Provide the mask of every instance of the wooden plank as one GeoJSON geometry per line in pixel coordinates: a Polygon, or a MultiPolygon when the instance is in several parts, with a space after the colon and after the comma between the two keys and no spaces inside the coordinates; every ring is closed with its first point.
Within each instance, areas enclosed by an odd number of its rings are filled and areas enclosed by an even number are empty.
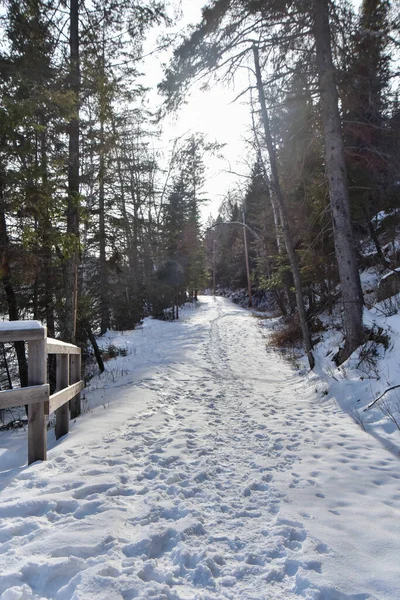
{"type": "Polygon", "coordinates": [[[72,344],[64,342],[63,341],[51,338],[47,338],[47,350],[48,354],[69,354],[76,355],[81,353],[81,349],[78,347],[72,344]]]}
{"type": "Polygon", "coordinates": [[[38,321],[30,320],[22,320],[20,321],[6,321],[0,322],[0,342],[27,341],[40,340],[46,338],[46,327],[43,327],[38,321]]]}
{"type": "MultiPolygon", "coordinates": [[[[47,432],[44,402],[39,402],[28,405],[28,465],[38,460],[46,460],[47,456],[47,432]]],[[[47,355],[46,340],[44,339],[46,335],[46,329],[44,328],[45,335],[43,339],[28,342],[28,381],[29,385],[42,385],[46,383],[46,362],[47,355]]]]}
{"type": "Polygon", "coordinates": [[[84,385],[84,381],[79,381],[56,393],[50,396],[49,405],[49,415],[56,410],[65,403],[72,399],[76,395],[83,389],[84,385]]]}
{"type": "MultiPolygon", "coordinates": [[[[56,356],[56,390],[61,391],[69,387],[69,354],[61,354],[56,356]]],[[[69,429],[69,406],[67,402],[64,402],[56,411],[56,418],[55,435],[57,440],[68,433],[69,429]]]]}
{"type": "MultiPolygon", "coordinates": [[[[81,379],[81,354],[77,355],[71,355],[70,359],[71,363],[71,383],[79,382],[81,379]]],[[[81,413],[81,397],[79,392],[71,401],[70,407],[71,411],[71,419],[77,418],[81,413]]]]}
{"type": "Polygon", "coordinates": [[[49,384],[43,384],[43,385],[24,387],[26,388],[18,388],[10,390],[0,391],[0,409],[11,408],[19,406],[27,405],[39,402],[43,402],[49,399],[49,384]]]}

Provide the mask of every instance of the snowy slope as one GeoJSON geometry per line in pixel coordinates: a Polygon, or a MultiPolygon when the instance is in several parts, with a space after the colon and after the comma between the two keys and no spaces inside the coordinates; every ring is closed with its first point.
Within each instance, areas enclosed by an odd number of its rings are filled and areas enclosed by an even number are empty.
{"type": "Polygon", "coordinates": [[[129,355],[107,362],[108,375],[93,383],[88,398],[89,412],[72,424],[71,433],[57,443],[52,439],[48,462],[22,466],[23,431],[0,434],[1,473],[0,478],[0,599],[112,600],[116,599],[195,600],[235,599],[242,600],[293,600],[300,597],[311,600],[394,600],[400,597],[400,462],[341,410],[335,400],[314,392],[315,384],[299,376],[281,357],[266,348],[257,319],[224,298],[203,298],[198,308],[185,311],[183,321],[171,323],[146,319],[142,330],[123,335],[109,334],[105,342],[125,347],[129,355]]]}

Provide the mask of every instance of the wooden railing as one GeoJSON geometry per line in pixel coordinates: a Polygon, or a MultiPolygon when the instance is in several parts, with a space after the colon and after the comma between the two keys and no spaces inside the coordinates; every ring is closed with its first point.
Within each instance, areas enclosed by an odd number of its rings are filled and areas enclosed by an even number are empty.
{"type": "Polygon", "coordinates": [[[37,460],[46,460],[47,454],[47,416],[56,411],[56,422],[55,431],[57,439],[69,432],[69,420],[78,416],[81,410],[80,401],[80,392],[85,385],[81,379],[81,350],[77,346],[47,337],[47,329],[36,321],[15,321],[11,322],[0,322],[0,342],[10,342],[23,341],[28,343],[28,387],[0,391],[0,409],[28,405],[28,465],[37,460]],[[56,392],[50,396],[50,388],[47,382],[47,354],[56,354],[56,392]]]}

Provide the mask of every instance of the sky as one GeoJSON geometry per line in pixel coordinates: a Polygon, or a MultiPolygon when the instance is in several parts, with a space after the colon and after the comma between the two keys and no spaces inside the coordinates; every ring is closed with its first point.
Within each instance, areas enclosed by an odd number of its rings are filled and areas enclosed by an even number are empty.
{"type": "MultiPolygon", "coordinates": [[[[216,216],[220,205],[229,190],[237,189],[246,181],[246,177],[238,177],[237,173],[247,176],[249,169],[246,160],[246,147],[244,139],[249,136],[251,121],[247,98],[234,102],[235,98],[247,84],[247,74],[244,80],[235,87],[216,84],[206,92],[200,90],[199,86],[192,88],[184,106],[175,113],[168,114],[162,124],[162,144],[164,148],[172,148],[173,142],[176,138],[198,132],[205,133],[209,142],[218,142],[225,145],[221,152],[225,158],[210,157],[206,159],[207,179],[204,190],[204,197],[209,199],[202,210],[202,217],[205,222],[209,215],[216,216]]],[[[172,31],[183,31],[191,24],[198,24],[201,20],[201,9],[206,4],[205,0],[181,0],[182,16],[177,25],[172,31]]],[[[163,74],[162,64],[167,63],[171,52],[166,52],[150,58],[146,62],[146,82],[155,87],[162,80],[163,74]]],[[[148,49],[155,46],[157,37],[166,30],[155,29],[149,36],[146,43],[148,49]]],[[[158,97],[154,88],[151,97],[150,103],[161,105],[162,98],[158,97]]]]}
{"type": "MultiPolygon", "coordinates": [[[[209,142],[216,141],[225,145],[221,152],[225,158],[206,158],[207,178],[203,195],[210,200],[202,209],[202,216],[204,223],[210,215],[216,217],[222,201],[229,191],[242,192],[251,168],[248,146],[244,139],[251,139],[251,114],[248,94],[235,102],[237,95],[248,86],[248,74],[242,71],[236,78],[235,84],[230,87],[217,83],[209,90],[205,92],[200,90],[200,86],[193,86],[184,106],[176,113],[167,115],[162,124],[163,131],[162,142],[163,149],[171,148],[175,139],[198,132],[205,133],[209,142]]],[[[198,24],[201,20],[201,8],[207,4],[206,0],[177,0],[176,5],[182,12],[177,24],[169,31],[174,32],[183,32],[188,26],[198,24]]],[[[146,82],[153,87],[151,102],[159,107],[163,99],[156,94],[156,87],[163,77],[163,64],[167,63],[173,49],[146,60],[146,82]]],[[[165,28],[152,30],[146,42],[147,51],[154,49],[159,35],[165,33],[165,28]]],[[[357,11],[362,0],[352,0],[357,11]]]]}
{"type": "Polygon", "coordinates": [[[216,217],[219,206],[229,190],[238,186],[246,178],[238,177],[236,173],[247,175],[248,169],[245,158],[240,157],[245,155],[245,144],[244,139],[249,133],[249,109],[243,103],[235,105],[231,103],[236,94],[232,89],[224,89],[217,85],[207,93],[194,91],[186,106],[182,109],[176,117],[173,115],[168,118],[165,127],[165,136],[172,138],[177,134],[182,136],[186,132],[205,132],[209,141],[217,141],[222,144],[226,144],[222,149],[223,159],[212,157],[206,159],[207,173],[207,180],[204,193],[210,200],[203,210],[203,217],[211,214],[216,217]]]}

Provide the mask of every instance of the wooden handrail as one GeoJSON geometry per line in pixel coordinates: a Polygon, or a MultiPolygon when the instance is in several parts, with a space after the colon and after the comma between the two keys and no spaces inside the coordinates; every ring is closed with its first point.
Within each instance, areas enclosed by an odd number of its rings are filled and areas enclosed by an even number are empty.
{"type": "Polygon", "coordinates": [[[64,342],[63,341],[51,338],[47,338],[47,354],[80,354],[81,352],[80,348],[72,344],[64,342]]]}
{"type": "Polygon", "coordinates": [[[84,385],[84,381],[79,381],[51,395],[49,399],[49,406],[47,414],[51,414],[64,404],[76,396],[83,389],[84,385]]]}
{"type": "Polygon", "coordinates": [[[56,412],[56,439],[68,433],[71,410],[71,418],[76,418],[81,413],[80,392],[84,388],[84,383],[81,379],[81,351],[79,347],[65,342],[47,337],[47,329],[38,322],[39,321],[22,321],[0,322],[0,342],[10,342],[23,341],[28,343],[28,387],[9,390],[0,391],[0,409],[28,405],[28,465],[37,460],[46,460],[47,452],[47,415],[56,412]],[[56,381],[56,392],[50,396],[49,387],[47,381],[47,354],[57,354],[56,381]]]}
{"type": "Polygon", "coordinates": [[[49,391],[49,384],[44,384],[42,385],[30,386],[23,388],[17,388],[0,392],[0,409],[12,408],[24,405],[28,405],[37,402],[48,401],[50,396],[49,391]]]}
{"type": "Polygon", "coordinates": [[[24,320],[22,321],[6,321],[0,322],[0,342],[29,341],[43,339],[46,337],[46,327],[43,327],[38,321],[32,320],[24,320]]]}

